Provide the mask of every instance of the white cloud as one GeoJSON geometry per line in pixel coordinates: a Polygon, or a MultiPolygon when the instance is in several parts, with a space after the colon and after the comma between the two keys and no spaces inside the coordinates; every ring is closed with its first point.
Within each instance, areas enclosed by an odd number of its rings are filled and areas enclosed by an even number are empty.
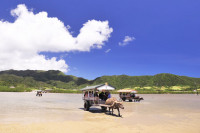
{"type": "Polygon", "coordinates": [[[125,36],[124,40],[121,42],[119,42],[119,46],[124,46],[128,44],[130,44],[128,43],[132,41],[136,39],[134,37],[126,36],[125,36]]]}
{"type": "Polygon", "coordinates": [[[30,9],[29,11],[25,5],[21,4],[22,5],[18,5],[16,9],[11,10],[11,15],[16,18],[13,23],[1,20],[0,21],[0,70],[5,70],[12,69],[23,70],[27,69],[34,70],[38,69],[41,70],[60,70],[67,73],[68,67],[64,59],[57,60],[56,57],[50,59],[46,59],[44,55],[39,55],[39,52],[58,52],[81,51],[89,51],[93,48],[101,48],[108,39],[113,30],[113,29],[109,27],[108,21],[104,21],[90,20],[84,24],[82,28],[80,29],[80,33],[75,37],[72,36],[70,30],[69,32],[70,27],[69,25],[65,26],[64,23],[55,17],[48,17],[47,12],[41,12],[34,14],[30,9]]]}
{"type": "Polygon", "coordinates": [[[110,49],[108,49],[104,52],[107,53],[108,53],[112,50],[110,49]]]}

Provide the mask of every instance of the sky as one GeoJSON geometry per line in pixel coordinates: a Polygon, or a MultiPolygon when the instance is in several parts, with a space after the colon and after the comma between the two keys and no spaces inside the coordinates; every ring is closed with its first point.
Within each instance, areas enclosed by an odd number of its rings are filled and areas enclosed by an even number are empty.
{"type": "Polygon", "coordinates": [[[154,75],[160,73],[168,73],[200,78],[200,0],[105,0],[8,0],[0,0],[0,71],[12,69],[17,70],[58,70],[62,71],[66,74],[72,75],[89,79],[93,79],[105,75],[120,75],[124,74],[132,76],[149,75],[154,75]]]}

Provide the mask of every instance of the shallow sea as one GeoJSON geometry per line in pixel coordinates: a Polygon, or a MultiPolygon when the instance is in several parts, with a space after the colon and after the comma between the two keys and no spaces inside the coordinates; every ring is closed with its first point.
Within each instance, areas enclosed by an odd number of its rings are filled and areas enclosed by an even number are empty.
{"type": "MultiPolygon", "coordinates": [[[[45,93],[44,93],[42,97],[38,97],[32,92],[17,93],[11,92],[0,92],[0,124],[14,124],[18,123],[23,124],[37,123],[50,122],[64,122],[68,121],[81,122],[90,122],[97,125],[99,124],[103,124],[108,121],[113,123],[117,123],[126,126],[130,128],[134,128],[138,132],[146,132],[151,131],[159,132],[165,130],[165,132],[186,132],[188,131],[197,133],[200,132],[200,96],[193,94],[139,94],[145,99],[140,102],[123,102],[125,109],[121,111],[122,117],[118,117],[115,115],[111,115],[107,112],[102,112],[99,107],[91,107],[90,111],[83,111],[83,105],[82,94],[45,93]]],[[[115,94],[111,95],[118,99],[118,95],[115,94]]],[[[113,114],[117,114],[116,109],[113,114]]]]}

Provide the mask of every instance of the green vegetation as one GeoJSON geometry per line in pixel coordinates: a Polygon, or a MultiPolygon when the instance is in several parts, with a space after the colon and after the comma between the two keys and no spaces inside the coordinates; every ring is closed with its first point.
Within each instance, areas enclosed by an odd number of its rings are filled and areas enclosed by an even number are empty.
{"type": "Polygon", "coordinates": [[[86,86],[101,84],[107,82],[118,89],[127,88],[131,88],[136,90],[140,93],[194,93],[193,90],[196,89],[200,89],[200,78],[196,78],[181,76],[165,73],[159,74],[152,76],[133,76],[121,75],[105,76],[99,77],[93,80],[88,80],[83,78],[77,77],[70,75],[66,75],[62,72],[53,70],[45,71],[39,71],[29,70],[23,71],[10,70],[6,71],[0,71],[0,92],[27,92],[31,91],[35,89],[40,89],[44,90],[47,89],[51,89],[51,92],[58,93],[80,93],[80,89],[86,86]]]}

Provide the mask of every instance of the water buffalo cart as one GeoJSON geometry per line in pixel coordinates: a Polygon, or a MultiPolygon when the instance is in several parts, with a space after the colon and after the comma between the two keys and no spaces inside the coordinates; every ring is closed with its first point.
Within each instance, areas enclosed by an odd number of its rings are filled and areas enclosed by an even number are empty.
{"type": "Polygon", "coordinates": [[[37,90],[36,95],[37,96],[42,96],[42,90],[37,90]]]}
{"type": "Polygon", "coordinates": [[[127,101],[131,102],[133,101],[136,102],[140,102],[138,101],[143,100],[143,98],[139,96],[136,96],[137,91],[132,89],[122,89],[117,91],[119,94],[120,99],[123,101],[129,100],[127,101]]]}
{"type": "Polygon", "coordinates": [[[106,100],[111,97],[110,92],[110,91],[115,90],[115,88],[111,86],[106,83],[104,84],[103,84],[92,86],[88,86],[82,89],[81,88],[82,94],[82,98],[84,101],[84,109],[85,111],[89,111],[90,107],[93,106],[100,106],[102,110],[106,111],[107,107],[111,107],[109,105],[105,105],[106,100]]]}

